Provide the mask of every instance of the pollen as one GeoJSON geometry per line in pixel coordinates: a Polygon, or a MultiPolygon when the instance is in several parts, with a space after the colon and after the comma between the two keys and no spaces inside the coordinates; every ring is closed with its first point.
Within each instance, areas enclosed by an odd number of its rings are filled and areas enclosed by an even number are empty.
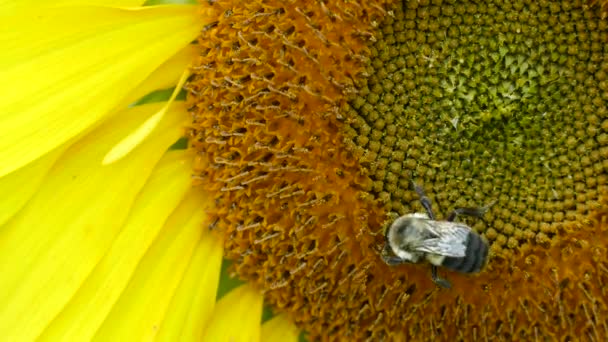
{"type": "Polygon", "coordinates": [[[480,3],[449,1],[334,1],[304,2],[266,1],[239,2],[220,0],[207,3],[219,14],[215,22],[204,27],[198,43],[201,51],[187,86],[192,120],[188,140],[198,152],[194,165],[194,180],[216,200],[207,225],[224,233],[226,257],[234,261],[234,273],[262,289],[269,305],[287,314],[315,340],[395,340],[451,338],[462,340],[487,339],[573,339],[583,336],[594,341],[608,339],[608,260],[606,256],[608,244],[608,24],[605,5],[578,1],[492,1],[480,3]],[[491,244],[488,266],[478,275],[463,275],[440,269],[454,286],[451,290],[439,289],[431,282],[429,265],[417,264],[389,267],[381,259],[385,229],[397,216],[424,210],[411,186],[413,180],[423,186],[440,218],[456,207],[478,207],[494,203],[482,219],[464,219],[491,244]]]}

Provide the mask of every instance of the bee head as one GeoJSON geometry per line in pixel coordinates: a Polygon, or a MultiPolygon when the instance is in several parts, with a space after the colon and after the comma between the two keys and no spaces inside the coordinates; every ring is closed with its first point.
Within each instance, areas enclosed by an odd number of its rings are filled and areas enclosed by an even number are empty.
{"type": "Polygon", "coordinates": [[[393,222],[387,231],[386,236],[386,240],[394,254],[405,261],[416,263],[424,256],[424,252],[416,251],[415,246],[419,244],[422,241],[430,237],[426,228],[428,217],[423,214],[408,214],[400,217],[393,222]]]}

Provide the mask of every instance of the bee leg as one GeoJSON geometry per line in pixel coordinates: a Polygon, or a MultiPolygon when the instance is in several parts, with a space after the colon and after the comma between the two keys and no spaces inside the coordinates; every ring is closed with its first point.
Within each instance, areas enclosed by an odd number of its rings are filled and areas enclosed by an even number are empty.
{"type": "Polygon", "coordinates": [[[394,255],[390,252],[390,248],[387,243],[384,248],[381,254],[381,256],[383,260],[387,265],[392,266],[401,265],[399,264],[407,263],[408,261],[394,255]]]}
{"type": "Polygon", "coordinates": [[[457,208],[452,211],[445,220],[450,222],[455,220],[456,219],[458,215],[462,215],[471,216],[475,217],[482,218],[483,216],[490,208],[496,201],[493,201],[493,202],[486,206],[477,208],[457,208]]]}
{"type": "Polygon", "coordinates": [[[423,188],[416,184],[417,183],[412,182],[414,189],[418,195],[421,203],[425,209],[430,219],[433,220],[435,219],[434,213],[433,213],[430,199],[425,194],[423,188]]]}
{"type": "Polygon", "coordinates": [[[437,272],[437,268],[435,265],[431,265],[432,277],[433,282],[440,287],[448,289],[451,288],[451,284],[447,279],[441,278],[438,276],[437,272]]]}
{"type": "Polygon", "coordinates": [[[387,256],[383,255],[382,258],[385,263],[390,266],[395,266],[407,263],[407,261],[396,256],[387,256]]]}

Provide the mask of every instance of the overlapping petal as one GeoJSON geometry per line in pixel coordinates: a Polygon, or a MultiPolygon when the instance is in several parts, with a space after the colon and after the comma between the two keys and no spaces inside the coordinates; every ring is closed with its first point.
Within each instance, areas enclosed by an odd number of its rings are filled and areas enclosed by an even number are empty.
{"type": "Polygon", "coordinates": [[[35,192],[51,167],[55,161],[66,148],[59,148],[30,164],[10,174],[0,178],[0,188],[2,192],[0,199],[0,227],[24,206],[27,201],[35,192]]]}
{"type": "Polygon", "coordinates": [[[6,13],[10,13],[20,8],[30,8],[34,6],[38,7],[43,6],[49,7],[51,6],[56,7],[60,6],[81,5],[92,5],[115,6],[135,6],[143,4],[145,0],[55,0],[51,2],[50,1],[30,0],[0,0],[0,14],[4,12],[6,13]]]}
{"type": "MultiPolygon", "coordinates": [[[[104,341],[131,341],[148,340],[157,336],[166,318],[169,325],[171,315],[176,314],[170,310],[175,308],[174,301],[179,301],[179,291],[193,287],[192,281],[211,280],[206,284],[199,284],[204,298],[214,294],[217,286],[217,274],[221,257],[221,246],[218,246],[218,239],[209,232],[200,228],[204,218],[203,203],[204,199],[192,193],[180,206],[167,221],[156,242],[150,248],[140,263],[130,283],[97,333],[95,340],[104,341]],[[206,279],[205,274],[211,274],[214,270],[216,275],[206,279]],[[210,264],[206,265],[207,260],[210,264]]],[[[195,305],[200,303],[192,296],[190,305],[195,305]]],[[[179,333],[178,327],[174,325],[171,329],[175,329],[179,333]]],[[[207,300],[200,304],[210,304],[207,300]]],[[[187,296],[195,294],[186,292],[187,296]]]]}
{"type": "Polygon", "coordinates": [[[262,307],[263,299],[261,293],[249,285],[243,285],[228,293],[216,303],[216,307],[210,320],[207,325],[203,335],[203,341],[209,341],[226,342],[230,341],[241,342],[260,341],[261,329],[260,325],[262,313],[262,307]]]}
{"type": "MultiPolygon", "coordinates": [[[[165,155],[138,196],[126,222],[118,234],[104,257],[96,266],[66,307],[45,332],[42,337],[49,340],[90,340],[110,311],[129,281],[140,260],[154,241],[166,220],[191,187],[189,174],[191,169],[190,162],[192,158],[191,154],[183,151],[173,151],[165,155]]],[[[186,214],[191,216],[197,207],[189,206],[186,214]]],[[[201,205],[199,201],[194,203],[201,205]]]]}
{"type": "Polygon", "coordinates": [[[268,342],[297,342],[299,337],[299,332],[296,326],[289,320],[287,316],[283,315],[279,315],[266,322],[262,325],[261,336],[261,341],[268,342]]]}
{"type": "MultiPolygon", "coordinates": [[[[222,239],[209,232],[203,232],[198,245],[191,259],[187,270],[167,312],[158,334],[158,339],[168,341],[201,341],[205,324],[210,318],[214,309],[219,280],[222,257],[222,239]]],[[[198,229],[204,229],[199,223],[198,229]]]]}
{"type": "Polygon", "coordinates": [[[4,51],[0,57],[0,91],[4,95],[0,104],[0,176],[10,173],[74,138],[102,120],[120,101],[161,64],[189,43],[201,29],[203,17],[197,7],[180,5],[126,9],[95,7],[30,8],[26,10],[0,16],[4,29],[0,31],[0,42],[4,51]]]}
{"type": "Polygon", "coordinates": [[[140,99],[144,96],[156,90],[163,90],[175,86],[178,82],[185,69],[199,53],[194,45],[187,45],[166,61],[161,65],[151,74],[135,89],[124,98],[121,102],[121,104],[126,106],[140,99]]]}
{"type": "Polygon", "coordinates": [[[0,336],[13,340],[31,339],[39,335],[70,299],[107,251],[119,232],[135,198],[164,152],[182,133],[184,106],[177,104],[171,108],[174,112],[164,118],[147,140],[132,151],[129,157],[109,165],[101,166],[102,158],[112,146],[156,112],[164,104],[153,104],[133,108],[120,114],[67,150],[50,171],[39,190],[23,209],[0,230],[0,272],[3,278],[0,287],[0,336]]]}

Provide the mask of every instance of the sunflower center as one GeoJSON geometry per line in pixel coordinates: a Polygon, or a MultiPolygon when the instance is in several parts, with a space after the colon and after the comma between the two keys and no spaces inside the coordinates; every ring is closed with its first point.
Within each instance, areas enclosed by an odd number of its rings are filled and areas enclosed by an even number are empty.
{"type": "Polygon", "coordinates": [[[608,24],[591,11],[583,11],[582,4],[549,2],[532,3],[510,2],[434,4],[412,1],[385,20],[371,49],[367,80],[361,84],[358,94],[352,101],[347,130],[351,148],[355,150],[361,164],[374,182],[369,191],[386,203],[387,208],[401,215],[421,209],[411,188],[412,177],[425,186],[429,196],[444,213],[456,207],[478,207],[497,201],[486,217],[488,225],[478,223],[474,226],[490,240],[495,251],[517,248],[531,241],[547,244],[559,229],[576,222],[598,207],[599,190],[607,185],[608,149],[608,70],[606,29],[608,24]]]}
{"type": "Polygon", "coordinates": [[[193,120],[189,143],[200,151],[195,164],[195,177],[216,200],[209,228],[224,231],[226,256],[234,261],[234,272],[264,290],[267,301],[277,309],[287,311],[314,339],[399,340],[457,336],[462,340],[551,338],[557,335],[592,336],[602,322],[587,318],[607,316],[604,285],[608,282],[605,233],[592,245],[593,227],[605,227],[608,157],[608,25],[598,9],[577,1],[544,1],[461,3],[454,1],[346,1],[288,2],[276,0],[254,1],[245,5],[227,0],[211,2],[221,16],[200,37],[201,55],[188,88],[193,120]],[[482,220],[466,220],[492,244],[489,266],[477,276],[447,273],[454,289],[439,292],[430,279],[428,264],[388,267],[380,256],[385,241],[383,229],[397,215],[423,211],[410,182],[422,184],[439,218],[455,207],[476,207],[496,202],[482,220]]]}

